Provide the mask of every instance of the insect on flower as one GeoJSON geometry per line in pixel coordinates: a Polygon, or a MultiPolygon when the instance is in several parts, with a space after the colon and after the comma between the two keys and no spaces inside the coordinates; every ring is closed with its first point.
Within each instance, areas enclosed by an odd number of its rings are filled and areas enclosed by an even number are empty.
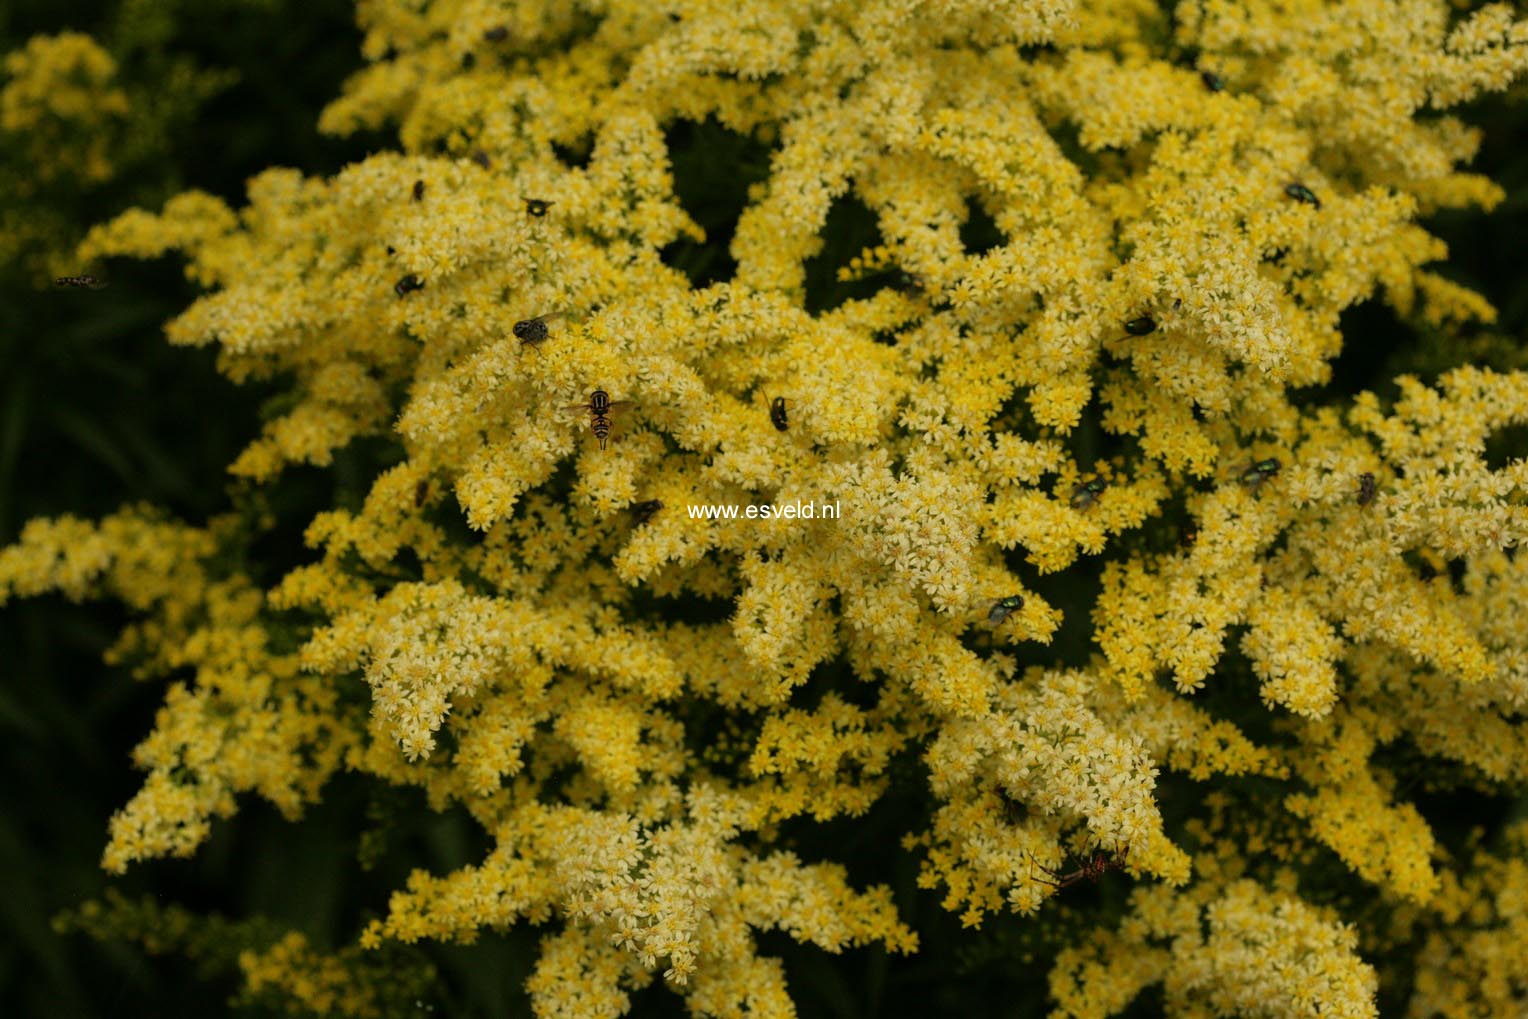
{"type": "Polygon", "coordinates": [[[1209,91],[1217,93],[1223,91],[1224,87],[1224,82],[1215,72],[1208,70],[1204,70],[1200,72],[1201,81],[1209,91]]]}
{"type": "Polygon", "coordinates": [[[509,31],[506,26],[501,25],[490,28],[484,32],[484,39],[491,42],[501,42],[508,38],[509,31]]]}
{"type": "Polygon", "coordinates": [[[893,274],[891,280],[891,287],[904,295],[916,295],[924,291],[926,284],[924,279],[921,275],[902,269],[898,269],[893,274]]]}
{"type": "Polygon", "coordinates": [[[407,274],[400,279],[395,285],[394,289],[397,296],[401,298],[405,296],[409,293],[423,288],[425,283],[413,274],[407,274]]]}
{"type": "MultiPolygon", "coordinates": [[[[1118,869],[1122,867],[1120,858],[1098,851],[1090,858],[1085,860],[1077,870],[1064,874],[1041,865],[1030,855],[1031,864],[1049,876],[1049,879],[1041,878],[1036,879],[1059,890],[1064,889],[1085,879],[1095,882],[1111,869],[1118,869]]],[[[1128,847],[1122,849],[1121,856],[1128,852],[1128,847]]]]}
{"type": "Polygon", "coordinates": [[[92,276],[88,275],[58,276],[54,281],[54,286],[61,288],[77,288],[100,289],[110,285],[92,276]]]}
{"type": "Polygon", "coordinates": [[[534,217],[541,217],[545,216],[548,209],[554,202],[536,198],[523,197],[526,206],[526,210],[528,214],[534,217]]]}
{"type": "Polygon", "coordinates": [[[658,500],[650,500],[632,505],[631,509],[636,525],[646,524],[657,512],[663,508],[663,503],[658,500]]]}
{"type": "Polygon", "coordinates": [[[601,450],[605,449],[612,424],[610,413],[615,408],[630,405],[630,401],[611,401],[607,392],[601,389],[591,393],[588,403],[568,405],[566,409],[588,411],[591,416],[591,428],[595,436],[599,441],[601,450]]]}
{"type": "Polygon", "coordinates": [[[1298,181],[1285,186],[1284,190],[1287,196],[1298,201],[1314,206],[1318,211],[1321,207],[1321,202],[1311,189],[1298,181]]]}
{"type": "Polygon", "coordinates": [[[776,397],[771,401],[770,412],[770,418],[775,428],[779,431],[786,431],[788,427],[788,420],[786,406],[784,397],[776,397]]]}
{"type": "Polygon", "coordinates": [[[1124,328],[1128,336],[1139,337],[1148,335],[1158,328],[1157,322],[1150,315],[1144,315],[1125,322],[1124,328]]]}
{"type": "Polygon", "coordinates": [[[1010,616],[1023,608],[1024,600],[1022,596],[1016,595],[1011,595],[998,600],[989,609],[988,620],[991,625],[996,626],[1000,625],[1010,616]]]}
{"type": "Polygon", "coordinates": [[[1024,803],[1010,796],[1006,791],[1000,790],[999,797],[1002,804],[1005,821],[1009,824],[1016,825],[1023,823],[1029,815],[1029,809],[1024,803]]]}
{"type": "Polygon", "coordinates": [[[490,169],[492,164],[488,155],[483,150],[474,150],[470,157],[472,161],[482,168],[486,170],[490,169]]]}
{"type": "Polygon", "coordinates": [[[1107,483],[1101,478],[1094,477],[1087,481],[1080,483],[1073,488],[1070,499],[1070,504],[1073,509],[1080,510],[1085,510],[1090,507],[1096,502],[1097,498],[1107,487],[1107,483]]]}
{"type": "Polygon", "coordinates": [[[425,183],[421,180],[416,180],[413,184],[411,193],[413,202],[421,202],[425,191],[425,183]]]}
{"type": "Polygon", "coordinates": [[[535,351],[548,337],[547,321],[566,316],[566,312],[556,311],[516,322],[512,327],[512,334],[521,341],[521,349],[529,348],[535,351]]]}
{"type": "Polygon", "coordinates": [[[1369,472],[1365,472],[1359,476],[1357,502],[1359,506],[1367,506],[1374,500],[1377,490],[1375,476],[1369,472]]]}
{"type": "Polygon", "coordinates": [[[1259,487],[1267,480],[1277,475],[1281,467],[1280,461],[1275,458],[1268,458],[1254,463],[1240,475],[1238,480],[1245,486],[1255,489],[1259,487]]]}

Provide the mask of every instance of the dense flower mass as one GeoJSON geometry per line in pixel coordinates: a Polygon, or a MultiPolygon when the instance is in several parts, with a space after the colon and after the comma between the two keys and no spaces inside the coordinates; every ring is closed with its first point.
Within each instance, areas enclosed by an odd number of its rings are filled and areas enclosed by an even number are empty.
{"type": "MultiPolygon", "coordinates": [[[[794,1015],[784,970],[755,940],[775,928],[830,952],[877,941],[896,953],[919,947],[886,887],[856,882],[852,860],[806,860],[780,838],[785,822],[865,816],[894,791],[930,804],[899,846],[968,926],[1005,911],[1042,924],[1079,858],[1116,864],[1134,885],[1127,909],[1057,953],[1050,986],[1060,1016],[1111,1016],[1155,984],[1175,1016],[1374,1016],[1380,982],[1407,979],[1413,1016],[1505,1014],[1525,995],[1523,837],[1463,859],[1445,850],[1399,780],[1402,752],[1485,792],[1528,784],[1528,561],[1528,462],[1493,455],[1492,438],[1528,422],[1528,374],[1469,365],[1380,394],[1322,396],[1343,345],[1342,312],[1368,299],[1441,328],[1491,320],[1491,305],[1437,270],[1447,250],[1419,221],[1434,211],[1495,205],[1497,185],[1463,169],[1481,139],[1449,109],[1528,70],[1528,24],[1505,3],[997,0],[379,0],[359,6],[369,64],[321,116],[326,132],[397,126],[401,145],[325,178],[274,168],[251,180],[244,208],[192,191],[93,229],[80,258],[181,256],[205,294],[167,327],[172,344],[214,345],[231,379],[279,381],[289,393],[229,470],[244,484],[235,511],[197,527],[133,506],[103,520],[36,519],[0,558],[0,601],[43,593],[120,598],[137,612],[111,659],[168,685],[154,729],[134,755],[148,779],[111,823],[105,868],[191,853],[252,793],[296,820],[342,769],[465,807],[494,845],[476,866],[414,876],[359,938],[367,948],[552,921],[528,987],[539,1017],[623,1015],[634,991],[660,978],[699,1016],[794,1015]],[[708,119],[769,147],[767,174],[748,188],[724,280],[696,285],[671,254],[708,238],[677,192],[666,131],[708,119]],[[320,513],[306,529],[311,561],[263,589],[243,565],[252,540],[270,526],[259,493],[363,438],[396,451],[359,503],[320,513]],[[809,267],[828,250],[830,214],[849,203],[869,212],[878,240],[841,265],[836,303],[809,293],[809,267]],[[686,504],[839,503],[841,519],[700,520],[686,504]],[[609,448],[590,431],[594,392],[614,400],[609,448]],[[729,618],[653,611],[655,602],[729,604],[729,618]],[[1068,624],[1085,632],[1080,655],[1047,649],[1068,624]]],[[[381,1014],[375,974],[350,955],[325,960],[296,935],[240,960],[250,986],[321,1014],[381,1014]]],[[[34,65],[104,82],[110,63],[73,37],[13,54],[0,127],[38,116],[34,65]]],[[[53,88],[49,116],[72,116],[71,93],[53,88]]]]}
{"type": "Polygon", "coordinates": [[[68,33],[55,37],[37,36],[24,49],[7,55],[3,64],[8,80],[0,95],[0,130],[28,141],[31,156],[37,161],[37,173],[44,179],[63,172],[72,172],[87,181],[103,179],[111,174],[100,133],[87,131],[127,115],[129,108],[126,94],[111,85],[116,69],[114,59],[85,34],[68,33]],[[87,128],[77,136],[94,138],[90,146],[70,146],[64,128],[72,126],[87,128]]]}

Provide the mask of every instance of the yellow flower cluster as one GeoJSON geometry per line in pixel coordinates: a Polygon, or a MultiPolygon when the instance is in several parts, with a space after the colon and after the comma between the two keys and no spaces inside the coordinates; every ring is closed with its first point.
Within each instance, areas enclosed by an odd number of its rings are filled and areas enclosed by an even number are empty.
{"type": "Polygon", "coordinates": [[[1377,987],[1375,972],[1356,956],[1357,936],[1350,928],[1323,918],[1318,911],[1290,895],[1270,891],[1247,879],[1213,892],[1174,897],[1159,889],[1141,890],[1132,895],[1131,908],[1116,932],[1101,932],[1085,946],[1062,951],[1051,979],[1052,992],[1059,1004],[1055,1016],[1103,1018],[1120,1010],[1147,986],[1160,983],[1171,1015],[1233,1015],[1279,1019],[1312,1016],[1330,1016],[1357,1019],[1377,1016],[1373,1001],[1377,987]],[[1125,962],[1117,971],[1113,960],[1125,962]]]}
{"type": "Polygon", "coordinates": [[[96,525],[69,517],[29,522],[19,543],[0,551],[0,607],[11,597],[56,590],[75,600],[108,594],[144,614],[143,621],[128,626],[107,654],[110,663],[129,665],[140,679],[182,676],[169,684],[152,733],[134,750],[134,762],[149,773],[142,790],[111,820],[111,838],[102,861],[107,870],[120,873],[133,861],[161,856],[189,856],[206,839],[212,819],[234,814],[239,793],[257,792],[293,820],[313,801],[355,740],[338,711],[339,691],[316,676],[300,673],[296,654],[272,649],[277,635],[264,611],[265,597],[245,576],[218,563],[238,541],[247,540],[246,526],[233,514],[198,529],[160,519],[151,509],[140,507],[120,512],[96,525]]]}
{"type": "Polygon", "coordinates": [[[338,958],[322,956],[310,949],[304,936],[294,930],[264,952],[246,951],[239,956],[239,964],[245,979],[248,992],[252,997],[278,987],[287,1001],[288,1012],[302,1014],[366,1017],[380,1014],[375,1003],[366,992],[355,985],[348,970],[338,958]]]}
{"type": "Polygon", "coordinates": [[[109,178],[114,171],[107,158],[108,136],[100,128],[129,115],[128,96],[115,84],[116,64],[112,57],[86,34],[68,32],[53,36],[35,36],[22,48],[5,55],[3,66],[7,79],[0,91],[0,129],[9,145],[24,146],[36,182],[47,182],[62,175],[74,176],[85,186],[109,178]]]}
{"type": "Polygon", "coordinates": [[[130,100],[117,79],[117,66],[111,55],[85,34],[68,32],[53,36],[38,36],[0,58],[0,268],[23,268],[30,273],[70,274],[77,271],[70,260],[83,228],[69,204],[85,191],[102,184],[117,175],[121,130],[130,117],[130,100]]]}
{"type": "Polygon", "coordinates": [[[102,900],[89,900],[55,918],[55,931],[84,930],[98,937],[135,941],[150,955],[173,953],[190,956],[204,972],[229,971],[243,975],[245,986],[230,1004],[263,1006],[280,1014],[328,1019],[384,1019],[405,1010],[417,1015],[435,975],[433,968],[382,956],[353,945],[330,954],[314,948],[300,932],[285,931],[262,917],[232,921],[219,916],[195,913],[180,906],[163,904],[157,896],[147,895],[134,902],[115,889],[108,889],[102,900]]]}
{"type": "Polygon", "coordinates": [[[1461,881],[1453,883],[1447,903],[1440,906],[1445,924],[1427,935],[1417,954],[1416,992],[1411,1005],[1411,1015],[1461,1019],[1467,1016],[1511,1015],[1528,995],[1528,844],[1528,825],[1520,821],[1508,830],[1502,855],[1476,850],[1471,867],[1461,881]]]}
{"type": "MultiPolygon", "coordinates": [[[[1418,216],[1498,200],[1494,184],[1461,170],[1479,138],[1443,109],[1528,70],[1528,26],[1500,3],[1457,17],[1442,0],[1182,3],[958,0],[600,3],[377,0],[359,7],[369,64],[321,119],[331,132],[397,124],[403,146],[319,180],[279,168],[253,178],[243,209],[195,192],[97,227],[79,250],[86,259],[181,252],[205,294],[167,327],[172,343],[215,346],[230,378],[287,380],[290,399],[230,468],[255,487],[369,436],[399,450],[359,506],[320,513],[306,531],[315,558],[263,592],[236,565],[247,518],[185,528],[130,509],[101,522],[35,521],[0,558],[0,600],[45,592],[122,597],[142,613],[115,653],[148,677],[178,672],[137,762],[150,778],[113,822],[105,866],[191,852],[252,791],[295,817],[341,766],[467,809],[495,843],[484,861],[441,876],[416,871],[361,943],[448,938],[557,917],[528,988],[539,1016],[615,1016],[657,974],[700,1016],[794,1015],[781,964],[758,953],[754,932],[775,929],[831,952],[869,942],[916,949],[886,889],[776,845],[782,821],[863,816],[893,783],[893,758],[918,756],[930,820],[901,843],[968,926],[994,911],[1041,912],[1073,853],[1139,882],[1123,922],[1061,952],[1051,982],[1062,1015],[1109,1016],[1156,982],[1177,1015],[1374,1016],[1376,976],[1337,910],[1311,905],[1269,860],[1351,872],[1399,909],[1437,909],[1436,839],[1380,751],[1400,745],[1458,765],[1479,788],[1526,778],[1528,639],[1514,622],[1527,602],[1528,462],[1488,463],[1487,438],[1528,420],[1528,375],[1464,368],[1338,408],[1291,395],[1330,379],[1341,311],[1372,297],[1437,323],[1489,317],[1485,300],[1423,268],[1446,253],[1418,216]],[[735,276],[699,290],[662,257],[669,244],[706,237],[676,196],[664,127],[705,118],[773,144],[768,179],[751,190],[731,244],[735,276]],[[831,207],[851,196],[873,213],[879,235],[842,278],[899,268],[916,281],[808,314],[805,283],[831,207]],[[698,520],[686,504],[840,503],[842,519],[698,520]],[[1256,812],[1161,800],[1166,777],[1269,789],[1256,812]],[[1048,660],[1044,647],[1091,609],[1093,656],[1048,660]],[[678,622],[652,607],[676,596],[731,605],[729,618],[678,622]],[[1102,574],[1092,605],[1066,601],[1055,581],[1102,574]],[[590,434],[596,390],[613,400],[609,448],[590,434]],[[970,251],[962,231],[980,216],[1001,241],[970,251]],[[1424,580],[1413,564],[1426,553],[1455,564],[1424,580]],[[698,749],[724,730],[740,753],[698,749]],[[1235,724],[1194,697],[1239,705],[1235,724]]],[[[1481,879],[1499,896],[1478,937],[1443,933],[1417,999],[1449,1001],[1448,974],[1490,973],[1487,1000],[1510,1001],[1498,951],[1520,924],[1516,861],[1481,879]]],[[[305,1002],[332,992],[294,941],[245,961],[252,986],[302,968],[305,1002]]]]}

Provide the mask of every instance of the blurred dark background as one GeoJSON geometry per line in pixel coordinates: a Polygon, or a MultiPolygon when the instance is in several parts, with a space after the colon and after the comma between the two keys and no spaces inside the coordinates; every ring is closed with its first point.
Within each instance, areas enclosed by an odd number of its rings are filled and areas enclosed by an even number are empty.
{"type": "MultiPolygon", "coordinates": [[[[103,666],[100,656],[125,619],[116,605],[20,600],[0,611],[0,860],[0,1016],[202,1016],[222,1014],[238,984],[229,958],[193,960],[176,953],[154,955],[127,941],[55,933],[51,919],[109,887],[98,862],[108,817],[138,788],[128,751],[148,732],[163,691],[103,666]]],[[[213,351],[169,347],[161,326],[196,296],[177,259],[114,262],[100,271],[112,284],[100,291],[50,291],[41,250],[0,262],[0,546],[14,540],[27,518],[65,513],[96,518],[126,503],[145,499],[197,523],[229,506],[225,467],[257,431],[267,388],[234,386],[215,373],[213,351]]],[[[386,135],[333,139],[317,135],[316,114],[361,63],[351,4],[343,0],[131,0],[121,2],[10,0],[0,6],[0,53],[12,51],[35,33],[86,31],[113,54],[133,105],[116,177],[84,191],[64,183],[17,200],[12,184],[28,171],[15,155],[0,155],[0,213],[45,213],[65,248],[89,226],[135,204],[155,209],[176,192],[197,187],[241,206],[247,177],[279,164],[322,175],[393,143],[386,135]]],[[[356,778],[342,778],[296,828],[252,798],[193,860],[140,864],[113,885],[133,900],[271,921],[239,933],[252,946],[291,926],[325,949],[347,945],[414,865],[439,871],[479,858],[483,839],[461,814],[430,815],[417,795],[373,790],[356,778]],[[386,845],[369,872],[356,867],[363,843],[386,845]]],[[[831,957],[772,934],[761,945],[784,958],[802,1016],[888,1016],[930,1011],[971,1016],[1036,1014],[1044,1008],[1043,966],[1022,961],[1034,932],[1017,922],[990,923],[975,935],[939,909],[937,893],[917,890],[907,854],[887,851],[923,806],[899,795],[863,821],[801,827],[795,834],[804,855],[862,860],[854,880],[891,882],[905,918],[919,929],[924,951],[908,961],[869,948],[831,957]]],[[[1375,301],[1348,314],[1347,347],[1321,400],[1385,384],[1399,370],[1431,377],[1462,357],[1504,368],[1521,366],[1528,327],[1528,271],[1519,240],[1528,234],[1528,110],[1521,87],[1465,111],[1488,135],[1477,167],[1507,187],[1510,198],[1491,215],[1447,214],[1432,223],[1454,250],[1444,273],[1487,294],[1502,312],[1498,325],[1459,336],[1402,323],[1375,301]]],[[[670,136],[680,197],[709,233],[709,244],[664,252],[701,283],[731,274],[726,247],[748,183],[767,167],[767,149],[708,125],[677,125],[670,136]]],[[[522,990],[537,933],[523,930],[467,948],[421,947],[414,951],[443,975],[421,1007],[449,1016],[508,1016],[528,1012],[522,990]]],[[[374,453],[357,447],[330,471],[294,470],[275,498],[283,525],[300,529],[310,515],[363,485],[374,453]]],[[[831,272],[874,238],[874,224],[848,206],[835,212],[833,243],[812,268],[809,295],[821,307],[847,295],[831,272]]],[[[1072,898],[1080,909],[1118,909],[1128,886],[1115,874],[1072,898]]],[[[654,990],[640,995],[637,1015],[681,1014],[672,996],[654,990]]],[[[1496,800],[1467,806],[1499,819],[1522,806],[1496,800]]],[[[822,686],[853,685],[845,677],[824,676],[822,686]]],[[[269,581],[292,563],[271,562],[269,581]]]]}

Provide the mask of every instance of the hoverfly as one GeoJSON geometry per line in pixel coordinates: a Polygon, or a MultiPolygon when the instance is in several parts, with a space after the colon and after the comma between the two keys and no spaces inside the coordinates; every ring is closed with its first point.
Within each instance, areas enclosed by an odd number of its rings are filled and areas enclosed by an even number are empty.
{"type": "Polygon", "coordinates": [[[555,202],[537,198],[523,197],[522,199],[525,203],[527,213],[534,217],[541,217],[545,216],[547,211],[555,202]]]}
{"type": "Polygon", "coordinates": [[[1362,507],[1369,505],[1376,496],[1377,488],[1375,476],[1369,472],[1365,472],[1359,476],[1358,485],[1357,504],[1362,507]]]}
{"type": "Polygon", "coordinates": [[[57,276],[54,281],[54,286],[61,288],[79,288],[100,289],[105,287],[109,284],[90,275],[57,276]]]}
{"type": "Polygon", "coordinates": [[[513,335],[521,341],[521,349],[528,348],[536,350],[548,337],[547,321],[565,317],[567,313],[562,311],[556,311],[515,322],[512,328],[513,335]]]}
{"type": "Polygon", "coordinates": [[[1016,595],[1011,595],[998,600],[989,608],[988,623],[994,626],[1001,625],[1009,616],[1023,608],[1024,600],[1022,596],[1016,595]]]}
{"type": "Polygon", "coordinates": [[[1254,462],[1243,472],[1238,479],[1244,486],[1255,489],[1259,487],[1267,480],[1277,475],[1281,467],[1280,461],[1274,457],[1254,462]]]}
{"type": "Polygon", "coordinates": [[[1314,192],[1302,183],[1294,182],[1285,186],[1284,190],[1286,195],[1293,199],[1314,206],[1318,211],[1321,207],[1321,202],[1314,192]]]}
{"type": "Polygon", "coordinates": [[[781,432],[788,430],[788,419],[785,401],[784,397],[775,397],[771,402],[769,415],[771,421],[776,429],[781,432]]]}
{"type": "Polygon", "coordinates": [[[419,277],[413,274],[407,274],[400,279],[395,285],[394,289],[397,296],[401,298],[405,296],[409,293],[423,288],[425,284],[419,277]]]}
{"type": "Polygon", "coordinates": [[[1096,502],[1098,496],[1107,488],[1107,483],[1101,478],[1095,477],[1087,481],[1078,484],[1072,489],[1070,504],[1073,509],[1080,510],[1086,510],[1096,502]]]}
{"type": "Polygon", "coordinates": [[[413,202],[420,202],[424,196],[425,186],[423,180],[416,180],[412,186],[411,194],[413,202]]]}
{"type": "MultiPolygon", "coordinates": [[[[1120,858],[1098,851],[1090,858],[1084,860],[1079,869],[1065,874],[1037,863],[1031,854],[1031,863],[1049,876],[1049,879],[1042,878],[1037,879],[1059,890],[1064,889],[1083,880],[1098,881],[1108,870],[1122,868],[1120,858]]],[[[1129,851],[1125,848],[1121,855],[1129,851]]]]}
{"type": "Polygon", "coordinates": [[[589,401],[584,404],[567,405],[566,409],[588,411],[591,416],[591,428],[595,436],[599,441],[601,450],[606,448],[607,439],[612,427],[610,412],[618,407],[629,406],[632,401],[611,401],[607,392],[601,389],[592,392],[589,401]]]}
{"type": "Polygon", "coordinates": [[[631,509],[636,525],[646,524],[657,512],[663,508],[663,503],[658,500],[650,500],[632,505],[631,509]]]}

